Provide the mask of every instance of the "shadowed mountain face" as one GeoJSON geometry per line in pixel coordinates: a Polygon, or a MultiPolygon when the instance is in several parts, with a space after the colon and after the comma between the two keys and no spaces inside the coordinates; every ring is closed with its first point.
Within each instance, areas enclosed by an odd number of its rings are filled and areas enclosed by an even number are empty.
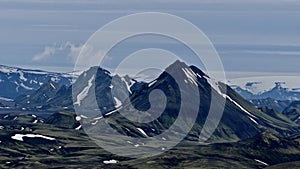
{"type": "Polygon", "coordinates": [[[293,121],[296,123],[300,124],[300,101],[296,101],[292,103],[283,111],[283,114],[287,116],[293,121]]]}
{"type": "Polygon", "coordinates": [[[52,81],[47,81],[49,82],[44,83],[40,88],[31,94],[29,95],[22,95],[16,98],[14,102],[17,109],[23,109],[35,111],[40,110],[53,110],[55,111],[65,109],[71,109],[73,108],[73,104],[71,94],[72,96],[72,90],[70,86],[60,85],[59,84],[52,81]]]}

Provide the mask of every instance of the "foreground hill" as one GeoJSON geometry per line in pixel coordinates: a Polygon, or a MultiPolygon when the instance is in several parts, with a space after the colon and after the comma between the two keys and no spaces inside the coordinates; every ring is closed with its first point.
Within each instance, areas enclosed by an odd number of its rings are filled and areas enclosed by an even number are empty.
{"type": "MultiPolygon", "coordinates": [[[[256,135],[252,138],[233,143],[223,143],[204,145],[200,145],[194,142],[183,142],[172,149],[160,155],[143,159],[134,159],[117,156],[105,151],[99,147],[80,129],[78,129],[76,122],[79,119],[76,114],[68,112],[62,112],[53,115],[46,119],[38,117],[33,114],[6,114],[0,115],[0,122],[1,126],[0,135],[0,164],[1,168],[50,168],[86,168],[141,168],[145,169],[150,168],[259,168],[285,166],[297,166],[296,160],[300,159],[300,141],[297,136],[286,138],[276,135],[269,131],[264,131],[256,135]]],[[[132,148],[137,148],[133,144],[132,148]]]]}

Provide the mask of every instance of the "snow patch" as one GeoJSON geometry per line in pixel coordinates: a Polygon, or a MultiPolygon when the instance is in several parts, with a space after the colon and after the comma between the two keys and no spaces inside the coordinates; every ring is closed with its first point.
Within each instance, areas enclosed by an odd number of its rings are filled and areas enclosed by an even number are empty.
{"type": "Polygon", "coordinates": [[[88,86],[85,87],[77,96],[77,101],[73,104],[76,104],[80,106],[82,100],[86,98],[90,89],[91,88],[93,84],[92,82],[94,81],[95,75],[91,76],[93,77],[88,81],[88,86]]]}
{"type": "Polygon", "coordinates": [[[252,118],[248,116],[250,120],[256,124],[258,124],[258,122],[252,118]]]}
{"type": "Polygon", "coordinates": [[[20,86],[27,90],[34,90],[34,88],[31,88],[27,86],[22,83],[21,82],[20,86]]]}
{"type": "Polygon", "coordinates": [[[257,117],[253,115],[244,108],[239,104],[227,95],[226,94],[222,94],[224,98],[226,98],[232,102],[243,111],[247,114],[253,118],[256,118],[257,120],[257,117]]]}
{"type": "Polygon", "coordinates": [[[79,130],[83,127],[80,125],[79,126],[75,128],[75,130],[79,130]]]}
{"type": "Polygon", "coordinates": [[[262,164],[266,166],[270,166],[268,164],[260,160],[256,159],[255,160],[255,161],[262,164]]]}
{"type": "Polygon", "coordinates": [[[80,121],[81,119],[81,117],[80,116],[76,116],[75,120],[76,118],[76,121],[80,121]]]}
{"type": "Polygon", "coordinates": [[[140,131],[144,136],[148,137],[148,136],[144,130],[140,128],[136,128],[138,131],[139,129],[139,133],[140,131]]]}
{"type": "Polygon", "coordinates": [[[156,83],[158,81],[156,80],[153,81],[148,84],[148,87],[150,87],[156,83]]]}
{"type": "Polygon", "coordinates": [[[118,161],[116,160],[111,159],[113,160],[106,160],[102,162],[105,164],[114,164],[118,163],[118,161]]]}
{"type": "Polygon", "coordinates": [[[0,66],[0,71],[4,73],[17,73],[17,68],[13,68],[4,66],[0,66]]]}
{"type": "Polygon", "coordinates": [[[11,102],[9,101],[13,101],[13,100],[8,98],[2,97],[0,97],[0,100],[11,102]]]}
{"type": "Polygon", "coordinates": [[[16,134],[13,136],[11,136],[12,139],[20,141],[24,141],[23,138],[23,137],[36,138],[41,138],[49,140],[57,140],[54,138],[50,137],[37,134],[16,134]]]}
{"type": "Polygon", "coordinates": [[[96,125],[98,122],[98,120],[96,120],[96,121],[91,123],[92,125],[96,125]]]}
{"type": "Polygon", "coordinates": [[[122,106],[112,111],[105,114],[105,116],[111,115],[112,114],[118,111],[122,108],[122,106]]]}
{"type": "Polygon", "coordinates": [[[24,73],[21,71],[19,71],[20,80],[25,81],[27,81],[27,78],[24,77],[24,73]]]}
{"type": "Polygon", "coordinates": [[[129,91],[130,95],[131,93],[132,95],[131,86],[134,84],[131,80],[129,85],[128,83],[124,78],[123,76],[122,78],[121,78],[123,82],[124,82],[126,86],[128,91],[129,91]]]}
{"type": "Polygon", "coordinates": [[[300,116],[297,117],[299,118],[297,118],[292,122],[298,122],[300,120],[300,116]]]}
{"type": "Polygon", "coordinates": [[[122,106],[122,103],[118,98],[114,97],[115,104],[115,108],[120,108],[118,107],[122,106]]]}
{"type": "Polygon", "coordinates": [[[182,68],[183,71],[188,78],[189,81],[197,86],[198,86],[197,81],[197,77],[195,76],[197,76],[193,71],[188,68],[182,68]]]}
{"type": "Polygon", "coordinates": [[[103,116],[98,117],[94,118],[94,120],[99,120],[103,118],[103,116]]]}
{"type": "Polygon", "coordinates": [[[57,89],[56,88],[51,82],[50,84],[53,89],[57,89]]]}
{"type": "Polygon", "coordinates": [[[84,115],[80,115],[81,118],[87,119],[88,117],[84,115]]]}

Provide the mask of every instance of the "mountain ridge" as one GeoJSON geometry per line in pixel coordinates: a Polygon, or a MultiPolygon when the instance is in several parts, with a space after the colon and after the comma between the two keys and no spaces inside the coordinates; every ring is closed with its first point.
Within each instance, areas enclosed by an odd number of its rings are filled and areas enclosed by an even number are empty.
{"type": "MultiPolygon", "coordinates": [[[[198,91],[200,95],[200,101],[198,117],[190,121],[197,121],[185,139],[192,140],[197,140],[203,127],[212,105],[214,111],[222,110],[222,102],[225,102],[224,112],[219,125],[211,138],[210,142],[217,142],[236,141],[252,137],[257,134],[266,129],[284,135],[289,135],[299,130],[299,126],[293,122],[274,114],[267,114],[255,108],[247,101],[246,101],[227,85],[212,79],[195,66],[189,66],[180,61],[176,61],[165,69],[165,70],[159,77],[148,83],[143,82],[139,82],[116,75],[112,75],[106,70],[99,67],[93,67],[82,73],[72,85],[68,86],[60,86],[51,80],[44,84],[43,87],[32,94],[23,96],[16,99],[16,105],[20,108],[24,108],[28,110],[36,110],[38,109],[52,111],[68,110],[72,111],[79,110],[83,110],[82,114],[88,117],[87,121],[97,115],[110,119],[110,124],[120,132],[136,137],[143,136],[136,128],[143,129],[148,136],[156,135],[168,129],[175,121],[177,117],[181,99],[185,94],[188,99],[188,106],[185,111],[187,120],[198,104],[196,99],[189,99],[198,91]],[[155,114],[151,109],[160,110],[163,103],[160,99],[155,99],[150,104],[149,94],[156,89],[163,91],[166,96],[166,107],[160,117],[151,123],[141,124],[142,123],[135,124],[122,116],[119,112],[136,113],[140,113],[147,114],[149,118],[155,114]],[[91,109],[90,105],[94,104],[93,95],[94,90],[97,105],[91,109]],[[215,102],[211,104],[212,96],[215,96],[215,102]],[[49,97],[41,100],[45,95],[49,97]],[[126,106],[132,104],[134,107],[126,106]],[[57,86],[54,91],[53,86],[57,86]],[[125,130],[130,128],[130,132],[125,130]],[[182,88],[179,88],[179,83],[182,88]],[[155,128],[155,131],[150,130],[155,128]]],[[[91,123],[86,124],[91,126],[91,123]]]]}
{"type": "Polygon", "coordinates": [[[21,95],[27,94],[31,94],[32,93],[41,87],[42,85],[50,80],[58,83],[61,85],[70,85],[74,79],[78,76],[74,73],[58,73],[39,70],[24,69],[16,67],[12,67],[1,65],[0,66],[0,86],[2,90],[0,90],[0,97],[3,97],[12,100],[21,95]]]}
{"type": "Polygon", "coordinates": [[[283,101],[286,100],[300,100],[300,92],[299,85],[300,87],[299,80],[299,76],[272,76],[270,77],[256,77],[242,78],[232,79],[228,81],[228,82],[233,89],[234,89],[247,100],[252,100],[272,98],[272,99],[277,100],[283,101]]]}

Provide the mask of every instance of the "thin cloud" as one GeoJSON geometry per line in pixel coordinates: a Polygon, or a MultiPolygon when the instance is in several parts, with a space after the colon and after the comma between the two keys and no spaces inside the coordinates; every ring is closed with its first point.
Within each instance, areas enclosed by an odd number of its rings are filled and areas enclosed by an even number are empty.
{"type": "Polygon", "coordinates": [[[81,49],[82,49],[83,45],[76,45],[70,42],[67,42],[66,45],[67,46],[69,47],[69,54],[68,54],[71,58],[73,62],[75,62],[80,53],[81,49]]]}
{"type": "Polygon", "coordinates": [[[55,47],[51,47],[47,46],[44,48],[44,51],[35,55],[32,59],[33,61],[38,62],[48,58],[49,57],[55,54],[57,50],[55,47]]]}
{"type": "Polygon", "coordinates": [[[81,50],[83,45],[77,45],[69,41],[64,44],[60,45],[53,44],[55,45],[45,47],[43,52],[36,54],[32,59],[32,61],[37,62],[48,61],[46,60],[52,59],[57,55],[61,54],[66,53],[66,54],[72,63],[75,62],[75,61],[79,54],[81,50]]]}
{"type": "Polygon", "coordinates": [[[288,50],[290,51],[284,50],[286,51],[282,50],[283,51],[279,50],[233,50],[231,51],[221,51],[219,52],[224,54],[241,53],[253,54],[262,55],[277,55],[294,56],[300,56],[300,51],[292,51],[288,50]]]}
{"type": "Polygon", "coordinates": [[[32,25],[32,27],[72,27],[72,25],[68,25],[58,24],[35,24],[37,25],[32,25]]]}
{"type": "Polygon", "coordinates": [[[272,50],[274,51],[259,50],[246,50],[243,52],[254,54],[261,54],[276,55],[296,55],[300,56],[300,51],[280,51],[272,50]]]}

